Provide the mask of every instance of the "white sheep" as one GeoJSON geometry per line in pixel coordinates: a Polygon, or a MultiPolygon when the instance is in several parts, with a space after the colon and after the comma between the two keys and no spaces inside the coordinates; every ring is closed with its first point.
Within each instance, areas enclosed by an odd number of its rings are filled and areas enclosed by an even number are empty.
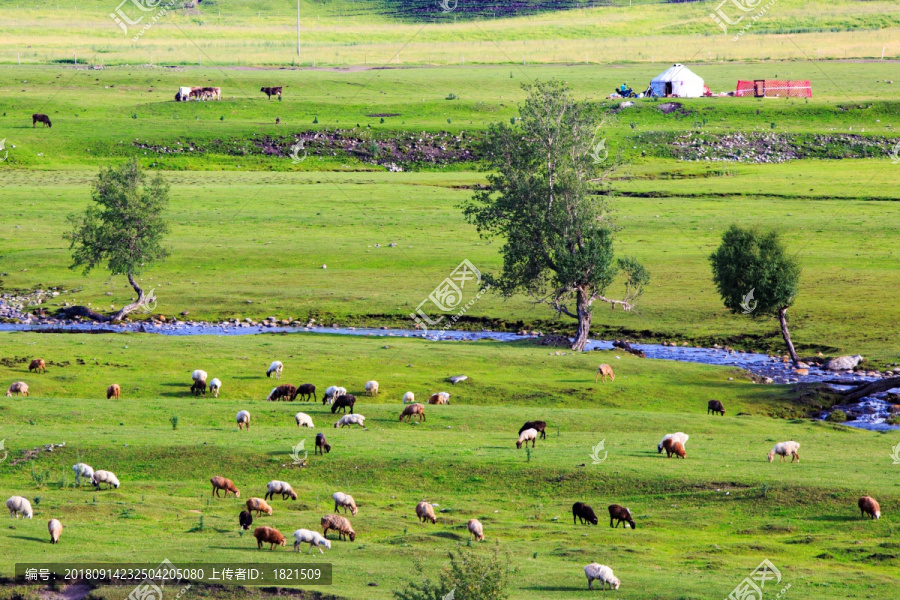
{"type": "Polygon", "coordinates": [[[276,480],[273,480],[267,483],[267,491],[264,500],[273,499],[276,494],[280,494],[283,500],[289,497],[293,500],[297,500],[297,495],[288,482],[276,480]]]}
{"type": "Polygon", "coordinates": [[[329,404],[333,404],[336,398],[347,393],[347,391],[345,388],[338,386],[331,386],[326,389],[325,396],[323,400],[323,404],[327,403],[329,404]]]}
{"type": "Polygon", "coordinates": [[[191,377],[194,382],[199,382],[201,381],[206,382],[208,378],[208,373],[202,370],[198,369],[194,370],[191,377]]]}
{"type": "Polygon", "coordinates": [[[527,441],[532,441],[532,447],[534,448],[538,434],[537,430],[533,428],[529,428],[524,430],[520,433],[519,438],[516,444],[517,449],[520,449],[524,443],[527,448],[527,441]]]}
{"type": "Polygon", "coordinates": [[[365,390],[369,396],[377,396],[379,391],[379,384],[376,380],[371,380],[366,382],[365,386],[365,390]]]}
{"type": "Polygon", "coordinates": [[[484,541],[483,525],[476,519],[470,519],[467,524],[467,528],[471,534],[475,537],[476,541],[484,541]]]}
{"type": "Polygon", "coordinates": [[[75,482],[77,486],[81,486],[81,478],[85,478],[89,481],[91,480],[94,474],[94,470],[91,466],[84,463],[76,463],[72,468],[75,474],[75,482]]]}
{"type": "Polygon", "coordinates": [[[682,432],[678,432],[665,435],[658,445],[657,449],[660,454],[663,450],[663,444],[667,439],[671,439],[674,442],[680,442],[684,446],[688,442],[689,436],[682,432]]]}
{"type": "Polygon", "coordinates": [[[339,421],[334,424],[334,428],[344,427],[345,426],[358,425],[361,427],[365,427],[365,417],[361,415],[357,414],[347,414],[342,417],[339,421]]]}
{"type": "Polygon", "coordinates": [[[250,421],[250,414],[247,410],[243,410],[236,414],[236,421],[240,431],[246,426],[249,431],[250,421]]]}
{"type": "Polygon", "coordinates": [[[612,590],[618,590],[620,583],[619,579],[615,577],[611,568],[607,566],[596,563],[591,563],[583,569],[588,580],[589,590],[593,590],[593,580],[597,580],[601,581],[601,589],[605,589],[607,582],[612,590]]]}
{"type": "Polygon", "coordinates": [[[48,522],[48,530],[50,534],[51,538],[51,544],[55,544],[58,543],[63,527],[60,521],[54,518],[48,522]]]}
{"type": "Polygon", "coordinates": [[[349,495],[342,492],[336,492],[333,496],[335,504],[335,513],[339,512],[339,508],[344,508],[345,510],[350,510],[352,516],[356,516],[358,509],[352,496],[349,495]]]}
{"type": "Polygon", "coordinates": [[[313,548],[318,547],[320,553],[324,554],[322,547],[331,550],[331,541],[316,532],[305,529],[298,529],[293,534],[295,540],[294,547],[297,552],[300,552],[300,545],[303,543],[309,543],[309,549],[308,554],[312,552],[313,548]]]}
{"type": "Polygon", "coordinates": [[[403,403],[406,404],[414,403],[415,401],[415,394],[411,391],[407,391],[403,396],[403,403]]]}
{"type": "Polygon", "coordinates": [[[795,459],[800,462],[799,451],[800,444],[794,441],[777,443],[768,454],[767,457],[769,462],[773,462],[775,454],[781,456],[782,463],[787,455],[792,457],[791,463],[793,463],[795,459]]]}
{"type": "Polygon", "coordinates": [[[120,485],[120,483],[114,473],[102,470],[96,470],[91,479],[91,483],[95,488],[101,489],[101,484],[107,484],[107,490],[111,486],[118,489],[120,485]]]}
{"type": "Polygon", "coordinates": [[[213,378],[209,384],[210,391],[216,399],[218,397],[221,387],[221,381],[217,378],[213,378]]]}
{"type": "Polygon", "coordinates": [[[33,510],[29,501],[25,498],[21,496],[12,496],[7,500],[6,505],[10,512],[10,517],[14,516],[18,519],[20,514],[27,519],[33,518],[33,510]]]}
{"type": "Polygon", "coordinates": [[[303,427],[314,428],[313,420],[310,415],[302,412],[298,412],[295,416],[295,420],[298,427],[303,427]]]}
{"type": "Polygon", "coordinates": [[[12,397],[10,396],[17,395],[28,396],[29,390],[29,386],[24,382],[15,382],[10,385],[6,394],[7,397],[12,397]]]}
{"type": "Polygon", "coordinates": [[[283,363],[280,361],[273,361],[266,372],[267,377],[270,377],[273,372],[276,376],[276,379],[280,380],[284,367],[283,363]]]}

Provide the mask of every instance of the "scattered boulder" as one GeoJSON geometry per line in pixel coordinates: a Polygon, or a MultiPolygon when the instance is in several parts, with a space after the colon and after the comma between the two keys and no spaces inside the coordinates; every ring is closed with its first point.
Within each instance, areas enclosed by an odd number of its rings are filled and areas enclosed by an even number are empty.
{"type": "Polygon", "coordinates": [[[468,380],[468,377],[464,375],[459,375],[461,376],[453,376],[448,378],[448,381],[455,385],[455,384],[468,380]]]}
{"type": "Polygon", "coordinates": [[[835,358],[828,361],[824,364],[824,369],[832,371],[842,371],[851,370],[857,366],[864,358],[858,354],[853,356],[844,356],[835,358]]]}

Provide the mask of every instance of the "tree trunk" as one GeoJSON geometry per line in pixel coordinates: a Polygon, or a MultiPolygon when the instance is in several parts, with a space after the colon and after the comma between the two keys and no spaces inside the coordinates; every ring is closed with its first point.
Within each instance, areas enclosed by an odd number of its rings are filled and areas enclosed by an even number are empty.
{"type": "Polygon", "coordinates": [[[126,315],[144,305],[146,300],[143,290],[138,284],[130,272],[128,275],[128,281],[137,293],[138,297],[137,301],[127,305],[122,308],[110,317],[110,320],[114,322],[122,320],[126,315]]]}
{"type": "Polygon", "coordinates": [[[873,382],[867,382],[843,393],[844,395],[844,402],[850,403],[858,401],[864,397],[895,388],[900,388],[900,377],[893,377],[873,382]]]}
{"type": "Polygon", "coordinates": [[[779,309],[778,316],[782,334],[792,361],[795,366],[800,362],[793,345],[788,328],[786,316],[788,308],[784,307],[779,309]]]}
{"type": "Polygon", "coordinates": [[[577,291],[577,312],[578,326],[574,341],[571,348],[576,351],[583,351],[588,340],[592,317],[592,313],[591,306],[588,304],[586,296],[582,291],[577,291]]]}

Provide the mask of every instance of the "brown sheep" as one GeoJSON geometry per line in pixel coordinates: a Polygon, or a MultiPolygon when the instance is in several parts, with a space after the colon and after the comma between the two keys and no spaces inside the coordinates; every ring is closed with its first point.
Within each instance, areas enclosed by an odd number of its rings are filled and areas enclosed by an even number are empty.
{"type": "Polygon", "coordinates": [[[286,384],[273,388],[266,400],[269,401],[288,400],[293,401],[293,398],[296,397],[297,391],[294,385],[286,384]]]}
{"type": "Polygon", "coordinates": [[[425,421],[425,406],[419,403],[416,403],[405,406],[398,420],[403,421],[405,417],[407,422],[410,422],[411,418],[415,415],[419,417],[419,422],[425,421]]]}
{"type": "Polygon", "coordinates": [[[434,525],[436,522],[436,518],[433,507],[432,505],[424,501],[422,501],[417,504],[415,509],[418,519],[421,519],[423,523],[427,520],[431,520],[434,525]]]}
{"type": "Polygon", "coordinates": [[[108,400],[113,398],[120,399],[121,389],[118,384],[113,384],[108,387],[106,391],[106,395],[108,400]]]}
{"type": "Polygon", "coordinates": [[[631,514],[629,509],[616,504],[608,506],[608,510],[610,515],[610,527],[614,526],[613,524],[615,520],[615,529],[620,525],[618,524],[626,523],[630,525],[632,529],[636,529],[636,525],[631,514]]]}
{"type": "Polygon", "coordinates": [[[5,396],[10,397],[16,395],[28,396],[29,392],[29,386],[24,382],[15,382],[10,385],[5,396]]]}
{"type": "Polygon", "coordinates": [[[881,513],[879,503],[873,498],[869,496],[863,496],[858,501],[858,505],[864,518],[867,514],[872,519],[880,519],[881,513]]]}
{"type": "Polygon", "coordinates": [[[30,362],[29,368],[29,372],[34,371],[41,373],[44,373],[46,370],[46,364],[44,359],[35,359],[30,362]]]}
{"type": "Polygon", "coordinates": [[[346,535],[352,543],[355,539],[355,533],[349,520],[343,516],[330,514],[322,517],[321,521],[321,525],[323,529],[323,536],[327,538],[327,532],[331,529],[338,531],[340,540],[343,540],[346,535]]]}
{"type": "Polygon", "coordinates": [[[266,526],[262,526],[255,529],[254,536],[257,540],[258,544],[258,549],[262,549],[263,543],[270,543],[270,550],[273,550],[275,545],[285,546],[285,537],[276,529],[266,526]]]}
{"type": "Polygon", "coordinates": [[[601,364],[598,368],[596,377],[595,378],[595,384],[599,378],[601,382],[605,382],[608,377],[610,381],[614,381],[615,377],[613,370],[611,366],[607,364],[601,364]]]}
{"type": "Polygon", "coordinates": [[[449,405],[450,394],[446,392],[439,392],[430,396],[428,403],[434,405],[449,405]]]}
{"type": "Polygon", "coordinates": [[[229,492],[234,493],[236,498],[240,498],[240,492],[231,480],[221,476],[215,476],[210,479],[212,486],[212,492],[216,497],[220,497],[218,493],[220,490],[224,490],[226,499],[229,492]]]}
{"type": "Polygon", "coordinates": [[[315,447],[314,454],[322,454],[330,452],[331,446],[327,443],[325,435],[322,433],[317,433],[315,440],[315,447]]]}
{"type": "Polygon", "coordinates": [[[671,458],[673,454],[682,459],[686,458],[686,453],[684,447],[682,443],[671,439],[668,439],[663,442],[663,447],[667,454],[667,458],[671,458]]]}
{"type": "Polygon", "coordinates": [[[248,511],[255,511],[258,518],[263,512],[270,516],[273,514],[273,510],[269,504],[265,500],[255,497],[247,500],[246,504],[248,511]]]}

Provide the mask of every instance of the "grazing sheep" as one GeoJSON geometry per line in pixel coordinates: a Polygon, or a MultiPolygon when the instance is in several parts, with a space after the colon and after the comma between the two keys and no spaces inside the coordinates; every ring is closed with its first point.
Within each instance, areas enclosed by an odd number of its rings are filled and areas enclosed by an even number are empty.
{"type": "Polygon", "coordinates": [[[338,515],[326,515],[322,517],[320,524],[323,528],[323,537],[327,537],[327,533],[331,528],[339,532],[339,539],[342,540],[347,536],[351,542],[355,540],[355,533],[349,520],[342,516],[338,515]]]}
{"type": "Polygon", "coordinates": [[[350,414],[348,415],[344,415],[339,421],[334,424],[334,428],[342,428],[345,426],[358,425],[361,427],[365,427],[365,417],[361,415],[355,414],[350,414]]]}
{"type": "Polygon", "coordinates": [[[593,510],[592,507],[581,502],[574,503],[572,508],[573,518],[573,524],[576,524],[576,520],[580,519],[582,524],[586,522],[594,525],[598,525],[598,519],[593,510]]]}
{"type": "Polygon", "coordinates": [[[626,523],[630,525],[632,529],[636,529],[636,525],[631,514],[629,509],[616,504],[608,506],[608,510],[610,515],[610,527],[613,527],[613,523],[615,520],[615,529],[622,523],[626,523]]]}
{"type": "Polygon", "coordinates": [[[312,552],[313,549],[318,547],[321,554],[325,554],[321,547],[331,550],[331,542],[323,536],[315,532],[305,529],[298,529],[293,534],[295,540],[294,547],[297,552],[299,552],[302,543],[309,543],[309,549],[308,554],[312,552]]]}
{"type": "Polygon", "coordinates": [[[276,529],[265,526],[255,528],[254,535],[258,543],[258,549],[262,549],[263,543],[270,543],[270,551],[273,550],[275,545],[285,546],[286,541],[283,535],[276,529]]]}
{"type": "Polygon", "coordinates": [[[415,395],[413,392],[409,391],[403,395],[403,403],[406,404],[414,403],[415,401],[415,395]]]}
{"type": "Polygon", "coordinates": [[[449,405],[450,394],[446,392],[439,392],[430,396],[428,404],[439,405],[449,405]]]}
{"type": "Polygon", "coordinates": [[[470,519],[467,524],[467,528],[473,537],[474,535],[476,541],[484,541],[483,525],[476,519],[470,519]]]}
{"type": "Polygon", "coordinates": [[[683,445],[681,442],[672,440],[673,439],[668,439],[664,441],[663,446],[667,454],[667,458],[671,458],[673,454],[674,455],[682,459],[686,458],[686,453],[683,445]]]}
{"type": "Polygon", "coordinates": [[[76,486],[81,486],[81,479],[84,478],[89,481],[91,480],[94,474],[94,470],[91,466],[84,463],[76,463],[72,468],[75,474],[75,480],[76,486]]]}
{"type": "Polygon", "coordinates": [[[29,366],[29,372],[35,371],[39,373],[44,373],[46,370],[46,364],[44,359],[40,358],[41,359],[36,359],[32,360],[29,366]]]}
{"type": "Polygon", "coordinates": [[[256,512],[256,516],[260,516],[262,513],[266,513],[268,516],[272,516],[273,512],[272,508],[265,500],[255,497],[247,500],[246,504],[248,511],[256,512]]]}
{"type": "Polygon", "coordinates": [[[314,426],[311,416],[307,414],[302,412],[298,412],[295,416],[295,420],[298,427],[304,427],[313,428],[314,426]]]}
{"type": "Polygon", "coordinates": [[[297,495],[289,483],[282,481],[274,480],[267,483],[267,492],[265,496],[265,500],[274,499],[275,494],[280,494],[285,501],[289,497],[293,500],[297,500],[297,495]]]}
{"type": "Polygon", "coordinates": [[[791,464],[795,459],[799,462],[800,461],[799,452],[800,443],[792,441],[777,443],[768,454],[767,456],[769,463],[773,462],[775,454],[781,456],[781,460],[783,463],[786,456],[792,456],[791,464]]]}
{"type": "Polygon", "coordinates": [[[547,424],[543,421],[529,421],[524,424],[520,429],[518,433],[520,434],[524,431],[528,429],[533,429],[537,430],[540,434],[541,439],[546,439],[546,432],[545,432],[547,424]]]}
{"type": "Polygon", "coordinates": [[[205,380],[196,380],[192,385],[190,389],[191,393],[197,396],[205,396],[207,387],[207,384],[205,380]]]}
{"type": "Polygon", "coordinates": [[[338,513],[340,508],[344,508],[345,512],[349,510],[352,516],[356,516],[358,509],[352,496],[349,495],[342,492],[337,492],[332,495],[335,503],[335,512],[338,513]]]}
{"type": "Polygon", "coordinates": [[[863,496],[858,501],[858,505],[864,518],[867,514],[872,519],[880,519],[881,513],[879,503],[873,498],[869,496],[863,496]]]}
{"type": "Polygon", "coordinates": [[[103,470],[96,470],[91,479],[91,484],[99,490],[102,489],[101,485],[105,483],[108,490],[111,486],[118,489],[120,485],[120,483],[114,473],[103,470]]]}
{"type": "Polygon", "coordinates": [[[231,480],[221,476],[215,476],[210,479],[212,486],[212,494],[219,498],[219,490],[224,490],[226,499],[229,492],[233,493],[237,499],[240,497],[240,492],[231,480]]]}
{"type": "Polygon", "coordinates": [[[332,405],[331,410],[333,414],[340,410],[346,414],[346,410],[349,408],[351,414],[356,401],[355,396],[348,394],[344,394],[337,397],[332,405]]]}
{"type": "Polygon", "coordinates": [[[270,401],[276,401],[284,399],[290,399],[296,396],[296,389],[294,385],[286,384],[273,388],[265,400],[270,401]]]}
{"type": "Polygon", "coordinates": [[[331,386],[325,390],[326,392],[323,398],[323,405],[328,404],[334,402],[336,398],[347,393],[346,389],[342,387],[338,386],[331,386]]]}
{"type": "Polygon", "coordinates": [[[252,524],[253,520],[252,515],[249,511],[245,510],[239,514],[239,525],[242,530],[248,530],[252,524]]]}
{"type": "Polygon", "coordinates": [[[208,378],[208,373],[202,370],[198,369],[193,371],[192,376],[192,380],[196,382],[198,381],[202,381],[206,382],[208,378]]]}
{"type": "Polygon", "coordinates": [[[601,364],[598,368],[596,377],[595,378],[595,384],[599,378],[600,382],[605,382],[607,378],[611,381],[614,381],[615,377],[613,370],[611,366],[607,364],[601,364]]]}
{"type": "Polygon", "coordinates": [[[29,388],[27,384],[21,381],[12,383],[8,389],[6,396],[9,397],[16,395],[28,396],[29,388]]]}
{"type": "Polygon", "coordinates": [[[273,361],[269,367],[266,372],[266,376],[270,378],[273,372],[278,380],[281,377],[284,367],[283,363],[280,361],[273,361]]]}
{"type": "Polygon", "coordinates": [[[365,388],[366,393],[370,396],[377,396],[379,391],[379,383],[374,380],[366,381],[365,388]]]}
{"type": "Polygon", "coordinates": [[[331,447],[327,442],[324,433],[317,433],[315,440],[315,446],[314,455],[319,454],[330,453],[331,447]]]}
{"type": "Polygon", "coordinates": [[[436,518],[433,507],[429,502],[421,501],[416,505],[415,510],[418,519],[421,519],[422,522],[429,520],[434,524],[436,524],[436,518]]]}
{"type": "Polygon", "coordinates": [[[21,496],[12,496],[7,500],[6,505],[10,512],[10,517],[14,516],[18,519],[21,514],[24,518],[29,519],[33,518],[33,510],[29,501],[25,498],[21,496]]]}
{"type": "Polygon", "coordinates": [[[678,432],[665,435],[657,447],[658,453],[662,453],[664,446],[664,442],[669,439],[680,442],[683,445],[685,445],[690,437],[682,432],[678,432]]]}
{"type": "MultiPolygon", "coordinates": [[[[316,393],[316,386],[309,383],[298,386],[296,393],[300,395],[302,401],[309,401],[310,397],[312,397],[313,401],[317,401],[316,393]]],[[[296,397],[296,395],[290,400],[293,401],[296,397]]]]}
{"type": "Polygon", "coordinates": [[[216,399],[217,398],[221,389],[221,382],[219,378],[215,378],[210,381],[209,385],[209,389],[216,399]]]}
{"type": "Polygon", "coordinates": [[[399,418],[401,422],[405,418],[407,422],[410,422],[413,416],[418,416],[419,422],[426,421],[425,412],[425,406],[419,403],[416,403],[405,406],[399,418]]]}
{"type": "Polygon", "coordinates": [[[519,434],[519,438],[516,444],[517,449],[520,449],[524,443],[527,447],[527,441],[532,441],[532,447],[534,448],[538,434],[537,430],[533,428],[530,428],[523,431],[519,434]]]}
{"type": "Polygon", "coordinates": [[[47,125],[48,127],[52,128],[52,124],[48,116],[44,114],[36,113],[33,116],[33,128],[36,127],[36,122],[40,122],[47,125]]]}
{"type": "Polygon", "coordinates": [[[63,529],[63,527],[60,521],[54,518],[48,521],[48,530],[50,534],[51,540],[51,544],[57,544],[63,529]]]}
{"type": "Polygon", "coordinates": [[[588,581],[589,590],[593,590],[593,581],[597,580],[601,582],[601,589],[605,589],[607,583],[611,590],[618,590],[620,585],[619,579],[615,577],[611,568],[607,566],[596,563],[592,563],[583,568],[588,581]]]}
{"type": "Polygon", "coordinates": [[[249,430],[250,424],[250,414],[247,410],[243,410],[236,414],[236,421],[240,431],[246,426],[247,430],[249,430]]]}
{"type": "Polygon", "coordinates": [[[708,409],[707,414],[713,413],[714,414],[718,413],[723,417],[725,413],[725,409],[721,401],[717,400],[710,400],[708,403],[708,409]]]}
{"type": "Polygon", "coordinates": [[[120,399],[121,389],[118,384],[112,384],[107,388],[106,392],[106,396],[108,400],[113,398],[118,400],[120,399]]]}

